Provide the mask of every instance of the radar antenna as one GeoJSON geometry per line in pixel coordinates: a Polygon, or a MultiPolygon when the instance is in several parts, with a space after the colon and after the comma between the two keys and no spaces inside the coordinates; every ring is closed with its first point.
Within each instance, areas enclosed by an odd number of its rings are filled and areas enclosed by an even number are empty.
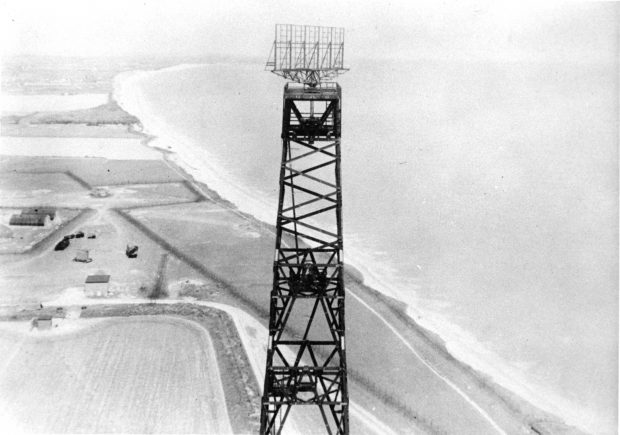
{"type": "Polygon", "coordinates": [[[296,412],[304,412],[303,418],[324,426],[327,434],[345,435],[349,433],[349,406],[345,344],[345,296],[343,266],[341,166],[341,87],[336,83],[325,83],[325,79],[332,78],[343,72],[343,50],[344,30],[340,28],[287,25],[276,25],[276,37],[267,66],[272,72],[297,83],[286,83],[284,90],[282,133],[282,153],[272,290],[270,300],[269,336],[263,394],[261,405],[261,435],[281,434],[287,419],[295,418],[296,412]]]}
{"type": "Polygon", "coordinates": [[[275,39],[265,69],[294,82],[305,84],[313,87],[326,80],[330,80],[349,70],[343,66],[344,46],[344,28],[285,24],[276,24],[275,29],[275,39]]]}

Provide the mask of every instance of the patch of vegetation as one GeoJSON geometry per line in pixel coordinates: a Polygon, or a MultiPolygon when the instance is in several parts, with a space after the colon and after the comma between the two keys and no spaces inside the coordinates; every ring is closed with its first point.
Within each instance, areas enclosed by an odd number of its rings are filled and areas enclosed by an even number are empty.
{"type": "Polygon", "coordinates": [[[130,125],[139,123],[138,118],[126,112],[120,107],[116,101],[112,100],[106,104],[98,106],[93,108],[60,112],[44,112],[33,114],[27,118],[28,122],[32,124],[76,124],[99,125],[107,125],[111,124],[122,125],[130,125]]]}
{"type": "Polygon", "coordinates": [[[152,300],[163,299],[168,297],[168,293],[166,289],[156,284],[151,286],[147,285],[141,285],[139,288],[139,292],[141,296],[152,300]]]}

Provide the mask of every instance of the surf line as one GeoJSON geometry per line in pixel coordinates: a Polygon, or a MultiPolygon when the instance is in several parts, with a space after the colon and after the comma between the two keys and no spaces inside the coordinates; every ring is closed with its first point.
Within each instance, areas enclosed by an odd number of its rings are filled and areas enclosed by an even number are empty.
{"type": "Polygon", "coordinates": [[[383,322],[405,345],[432,373],[442,380],[458,394],[468,403],[500,434],[507,435],[505,431],[489,416],[487,412],[483,409],[461,390],[458,386],[442,375],[427,362],[397,330],[394,326],[393,326],[375,310],[359,297],[346,288],[347,293],[352,296],[383,322]]]}

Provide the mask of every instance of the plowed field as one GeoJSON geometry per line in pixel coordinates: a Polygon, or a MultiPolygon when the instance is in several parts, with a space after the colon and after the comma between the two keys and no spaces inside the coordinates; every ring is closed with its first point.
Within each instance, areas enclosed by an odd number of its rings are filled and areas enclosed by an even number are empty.
{"type": "Polygon", "coordinates": [[[19,333],[0,330],[0,349],[4,360],[0,365],[0,416],[28,432],[93,433],[230,433],[231,431],[218,369],[211,340],[206,330],[191,322],[168,317],[145,317],[108,319],[83,330],[69,334],[46,332],[19,333]]]}

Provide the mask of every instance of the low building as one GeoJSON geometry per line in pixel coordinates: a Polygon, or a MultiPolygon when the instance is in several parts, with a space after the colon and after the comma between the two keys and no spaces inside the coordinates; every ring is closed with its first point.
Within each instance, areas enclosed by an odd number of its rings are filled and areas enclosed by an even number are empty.
{"type": "MultiPolygon", "coordinates": [[[[89,252],[90,251],[81,249],[76,251],[76,255],[73,260],[79,262],[88,263],[92,262],[92,258],[90,258],[89,253],[89,252]]],[[[96,276],[98,275],[94,275],[92,276],[96,276]]]]}
{"type": "Polygon", "coordinates": [[[85,281],[84,292],[87,297],[104,297],[108,295],[110,275],[88,275],[85,281]]]}
{"type": "Polygon", "coordinates": [[[48,214],[22,214],[18,215],[16,214],[11,216],[9,223],[9,225],[16,226],[49,226],[51,220],[48,214]]]}
{"type": "Polygon", "coordinates": [[[47,330],[52,328],[52,321],[53,317],[50,315],[42,315],[37,317],[34,321],[34,325],[37,329],[42,330],[47,330]]]}
{"type": "Polygon", "coordinates": [[[102,198],[109,197],[110,193],[108,189],[101,187],[95,187],[90,193],[91,196],[98,198],[102,198]]]}
{"type": "Polygon", "coordinates": [[[56,216],[56,209],[52,207],[30,207],[32,208],[27,208],[22,210],[21,214],[24,215],[29,215],[33,214],[38,215],[49,216],[50,220],[54,220],[56,216]]]}

